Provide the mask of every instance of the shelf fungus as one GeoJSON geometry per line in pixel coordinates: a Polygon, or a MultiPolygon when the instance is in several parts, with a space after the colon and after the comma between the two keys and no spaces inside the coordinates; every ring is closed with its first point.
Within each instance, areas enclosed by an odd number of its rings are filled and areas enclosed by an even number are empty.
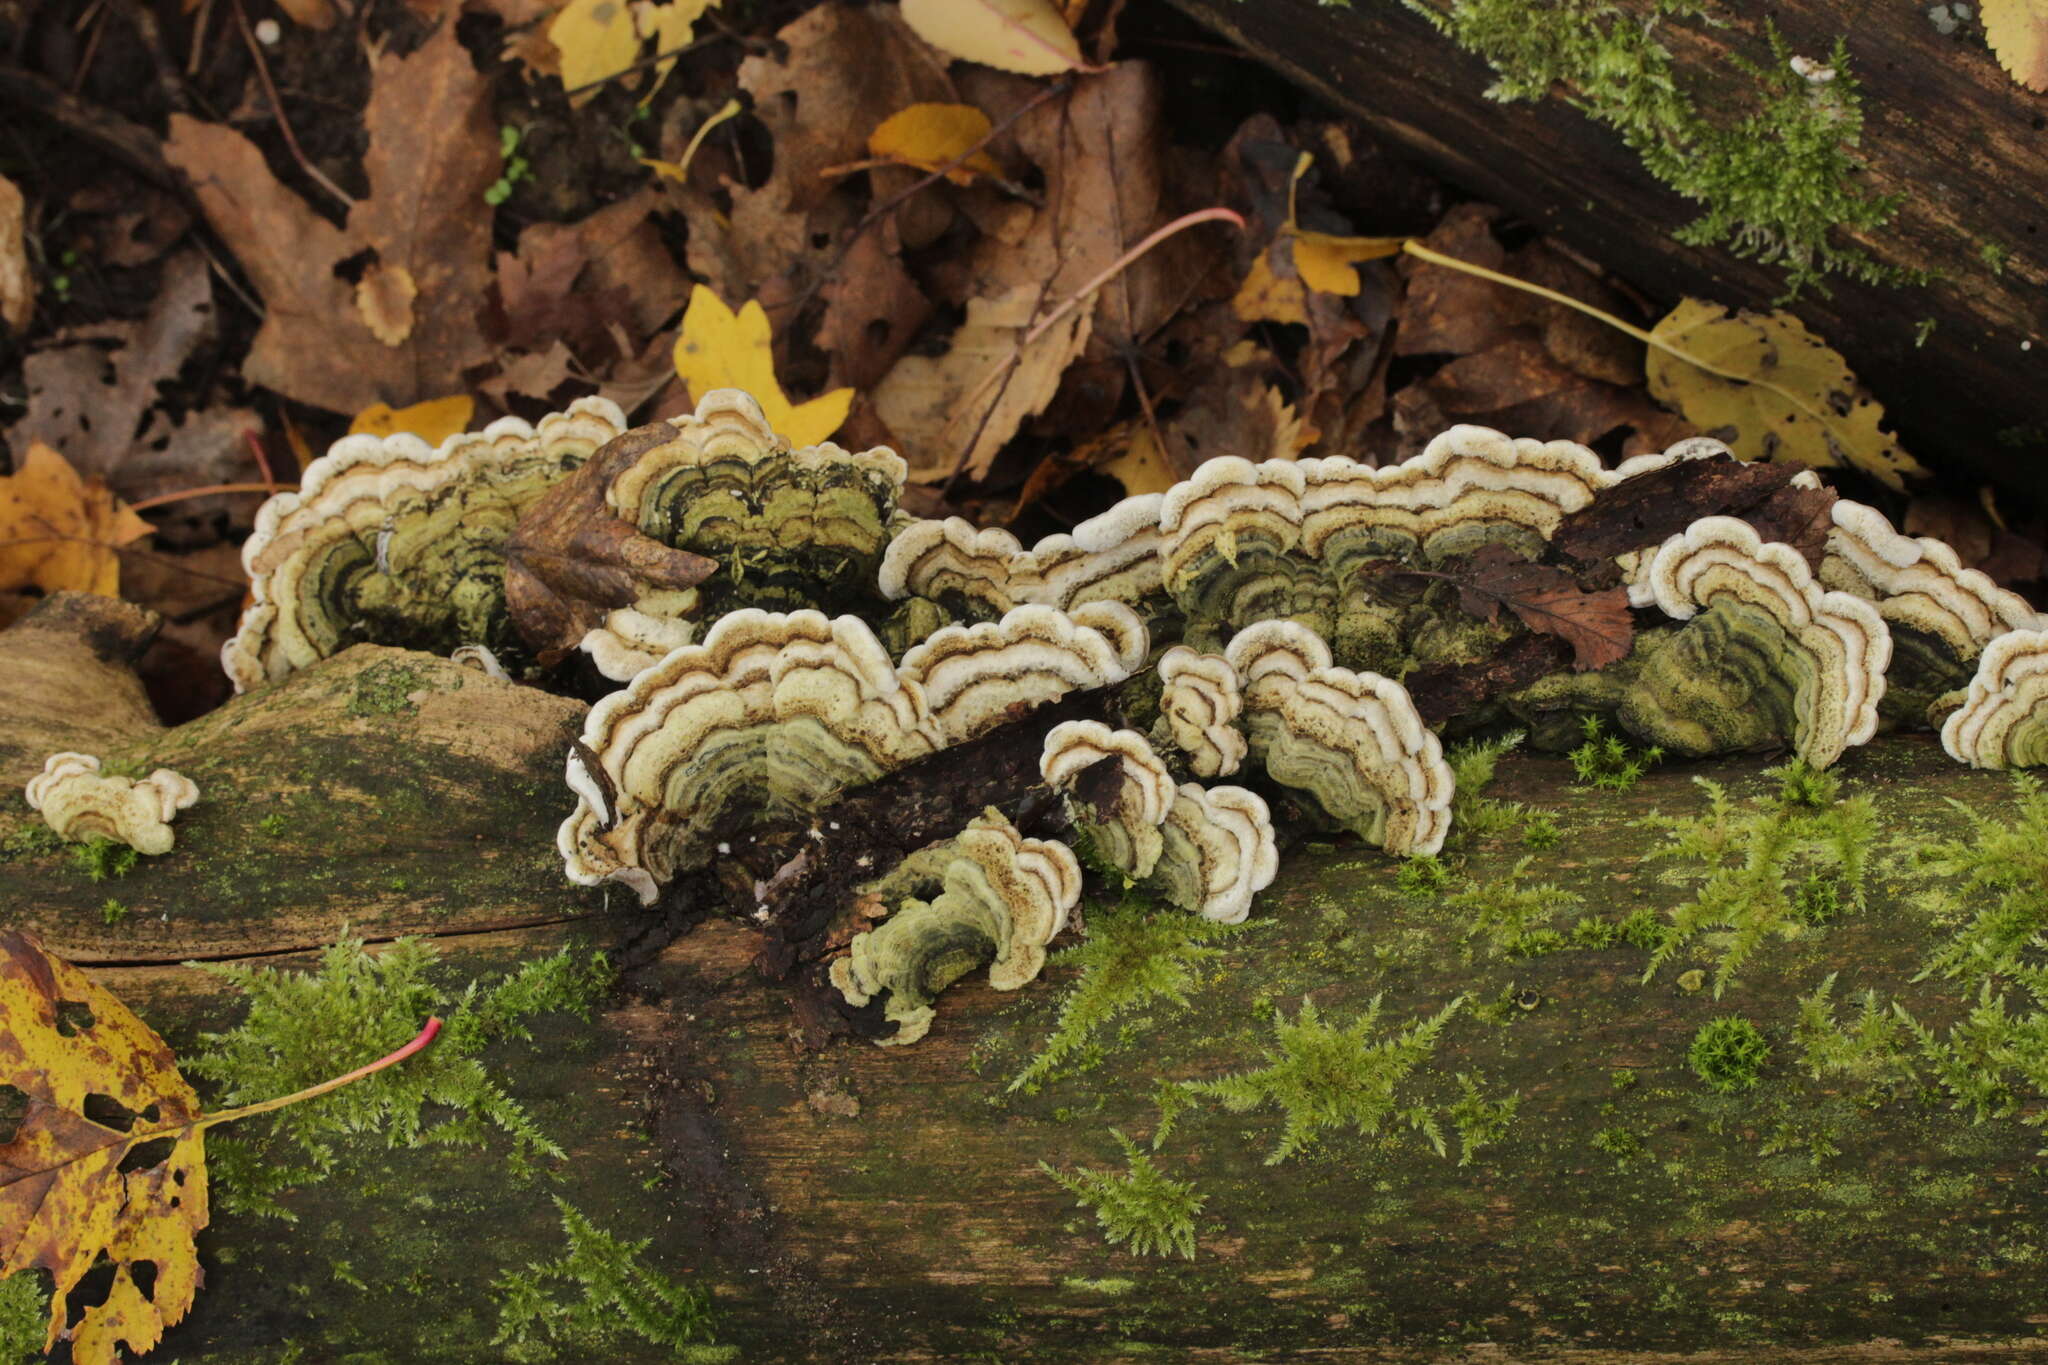
{"type": "Polygon", "coordinates": [[[1902,535],[1879,510],[1854,501],[1837,500],[1831,507],[1832,520],[1819,573],[1821,584],[1873,602],[1891,632],[1894,653],[1887,671],[1886,715],[1905,723],[1926,724],[1929,705],[1938,697],[1965,686],[1987,645],[2010,631],[2041,629],[2045,619],[2017,594],[1999,588],[1985,573],[1963,567],[1955,550],[1940,540],[1902,535]]]}
{"type": "Polygon", "coordinates": [[[1129,497],[1068,533],[1048,536],[1026,551],[1009,532],[996,528],[980,529],[960,518],[911,522],[896,533],[883,557],[878,578],[880,592],[891,601],[915,596],[934,600],[957,616],[971,620],[991,619],[1022,605],[1041,605],[1066,610],[1097,601],[1119,602],[1150,618],[1163,606],[1159,557],[1160,493],[1129,497]]]}
{"type": "Polygon", "coordinates": [[[1788,545],[1763,542],[1754,527],[1732,517],[1706,517],[1664,543],[1644,561],[1630,585],[1630,602],[1687,623],[1645,660],[1617,712],[1619,721],[1638,737],[1675,753],[1692,756],[1789,744],[1797,756],[1817,767],[1829,766],[1848,747],[1866,742],[1875,733],[1892,643],[1884,620],[1872,604],[1850,593],[1821,589],[1800,552],[1788,545]]]}
{"type": "Polygon", "coordinates": [[[998,621],[943,627],[904,654],[899,671],[905,683],[918,687],[943,743],[950,745],[971,740],[1037,705],[1072,691],[1120,683],[1141,667],[1147,651],[1147,630],[1130,609],[1117,603],[1097,602],[1076,608],[1072,614],[1034,604],[1013,608],[998,621]]]}
{"type": "Polygon", "coordinates": [[[1063,927],[1081,892],[1081,869],[1071,850],[1058,842],[1026,838],[992,809],[942,846],[916,856],[913,876],[889,878],[889,890],[901,897],[881,925],[853,937],[846,955],[833,961],[829,978],[851,1005],[865,1005],[886,992],[884,1015],[899,1025],[895,1034],[879,1041],[885,1045],[912,1044],[927,1034],[935,1013],[932,1001],[949,985],[985,965],[992,988],[1012,991],[1035,979],[1045,965],[1046,946],[1063,927]]]}
{"type": "Polygon", "coordinates": [[[1098,720],[1062,722],[1047,732],[1039,766],[1046,785],[1060,792],[1070,821],[1099,856],[1135,881],[1151,876],[1164,846],[1162,830],[1176,797],[1176,785],[1166,765],[1142,735],[1129,729],[1113,729],[1098,720]]]}
{"type": "Polygon", "coordinates": [[[1160,510],[1162,577],[1167,591],[1205,639],[1224,627],[1238,627],[1266,619],[1290,616],[1303,609],[1296,590],[1305,568],[1296,552],[1301,539],[1304,474],[1299,462],[1277,460],[1254,463],[1236,456],[1211,459],[1165,493],[1160,510]]]}
{"type": "Polygon", "coordinates": [[[1392,679],[1331,666],[1327,646],[1309,630],[1291,622],[1268,622],[1239,633],[1225,653],[1243,684],[1251,754],[1274,782],[1307,794],[1328,819],[1396,855],[1437,853],[1448,831],[1454,780],[1435,734],[1424,725],[1406,691],[1392,679]]]}
{"type": "Polygon", "coordinates": [[[1234,924],[1245,920],[1255,894],[1272,883],[1278,871],[1277,841],[1265,800],[1245,788],[1225,785],[1207,788],[1191,783],[1180,786],[1162,828],[1162,851],[1150,881],[1169,902],[1211,920],[1234,924]]]}
{"type": "Polygon", "coordinates": [[[238,692],[274,680],[363,641],[448,653],[463,644],[483,644],[502,654],[517,642],[506,607],[506,545],[521,517],[557,483],[625,429],[625,416],[611,400],[592,397],[530,425],[516,418],[499,419],[480,432],[460,434],[433,448],[411,434],[346,437],[308,467],[298,490],[273,495],[260,509],[242,554],[252,598],[222,653],[223,666],[238,692]]]}
{"type": "Polygon", "coordinates": [[[724,824],[744,817],[785,818],[810,814],[835,796],[944,746],[922,686],[899,676],[873,631],[858,618],[808,611],[780,614],[744,608],[719,618],[700,643],[677,649],[592,708],[568,766],[568,781],[579,802],[557,835],[568,878],[578,884],[624,883],[650,904],[676,872],[708,861],[724,824]]]}
{"type": "Polygon", "coordinates": [[[2012,768],[2048,765],[2048,630],[2020,629],[1995,638],[1985,649],[1959,707],[1948,715],[1941,728],[1942,745],[1954,759],[1978,768],[2012,768]]]}
{"type": "Polygon", "coordinates": [[[1186,757],[1189,769],[1197,776],[1208,778],[1236,773],[1247,751],[1247,740],[1237,724],[1244,707],[1237,673],[1224,656],[1201,653],[1183,646],[1172,646],[1160,658],[1156,668],[1161,681],[1159,733],[1186,757]]]}
{"type": "Polygon", "coordinates": [[[103,774],[97,756],[63,751],[47,758],[42,774],[26,784],[26,800],[58,834],[73,842],[101,838],[120,842],[147,856],[169,853],[175,844],[171,823],[178,812],[197,803],[200,794],[195,783],[170,769],[159,768],[142,780],[103,774]]]}

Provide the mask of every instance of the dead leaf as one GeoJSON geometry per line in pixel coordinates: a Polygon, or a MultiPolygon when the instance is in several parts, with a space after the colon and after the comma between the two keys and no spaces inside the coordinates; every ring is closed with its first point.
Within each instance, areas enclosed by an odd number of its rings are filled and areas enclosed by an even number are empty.
{"type": "Polygon", "coordinates": [[[1845,361],[1790,313],[1729,313],[1724,307],[1688,297],[1656,325],[1647,368],[1651,394],[1676,409],[1704,433],[1722,440],[1743,460],[1790,460],[1814,467],[1854,466],[1896,490],[1927,472],[1882,427],[1884,408],[1861,389],[1845,361]]]}
{"type": "Polygon", "coordinates": [[[1137,429],[1124,453],[1100,465],[1101,471],[1118,480],[1127,497],[1165,491],[1178,482],[1178,477],[1150,429],[1141,425],[1137,429]]]}
{"type": "Polygon", "coordinates": [[[657,38],[656,52],[669,52],[688,43],[695,21],[718,0],[678,0],[665,4],[637,5],[625,0],[570,0],[548,25],[547,37],[560,53],[559,75],[565,90],[576,91],[622,74],[639,58],[642,42],[649,37],[657,38]]]}
{"type": "Polygon", "coordinates": [[[2004,69],[2015,81],[2036,92],[2048,91],[2048,0],[1980,0],[1980,14],[1988,44],[2004,69]]]}
{"type": "Polygon", "coordinates": [[[465,393],[411,405],[401,410],[395,410],[382,403],[372,405],[355,416],[349,428],[350,434],[365,434],[380,437],[409,432],[433,447],[467,429],[474,412],[474,400],[465,393]]]}
{"type": "Polygon", "coordinates": [[[27,258],[24,199],[16,184],[0,175],[0,321],[17,332],[25,331],[33,313],[35,289],[27,258]]]}
{"type": "Polygon", "coordinates": [[[278,0],[279,8],[297,23],[305,27],[319,31],[332,27],[338,17],[333,0],[278,0]]]}
{"type": "Polygon", "coordinates": [[[509,408],[511,396],[517,395],[545,403],[551,402],[555,393],[571,376],[572,354],[565,343],[557,339],[544,351],[517,355],[502,366],[498,374],[480,382],[478,388],[503,408],[509,408]]]}
{"type": "MultiPolygon", "coordinates": [[[[263,476],[254,449],[265,428],[264,420],[251,409],[226,404],[188,414],[175,424],[159,412],[123,460],[113,484],[116,493],[133,502],[211,485],[255,482],[263,476]]],[[[156,548],[190,548],[218,544],[225,529],[249,528],[261,500],[244,494],[217,494],[194,497],[186,496],[156,511],[153,522],[156,548]]],[[[297,478],[288,466],[274,471],[288,488],[297,478]]],[[[123,571],[123,596],[128,596],[128,572],[123,571]]]]}
{"type": "Polygon", "coordinates": [[[403,343],[411,334],[414,324],[412,306],[419,293],[410,273],[402,267],[385,268],[380,264],[372,264],[365,272],[356,289],[355,303],[364,323],[375,337],[385,345],[395,347],[403,343]]]}
{"type": "Polygon", "coordinates": [[[771,334],[766,314],[759,302],[750,300],[736,313],[703,284],[693,291],[674,350],[675,370],[697,399],[713,389],[730,387],[745,390],[759,402],[772,430],[797,447],[824,442],[844,422],[854,396],[851,388],[838,389],[799,405],[792,404],[783,393],[774,371],[771,334]]]}
{"type": "Polygon", "coordinates": [[[1496,619],[1499,607],[1506,606],[1529,630],[1563,639],[1573,648],[1573,669],[1580,671],[1602,668],[1627,656],[1634,636],[1626,588],[1619,586],[1588,591],[1580,587],[1567,570],[1522,559],[1504,546],[1490,545],[1475,553],[1444,563],[1442,576],[1457,585],[1464,610],[1489,622],[1496,619]]]}
{"type": "Polygon", "coordinates": [[[986,150],[969,151],[989,136],[992,124],[985,113],[970,104],[922,103],[906,107],[882,122],[867,138],[867,151],[871,156],[895,160],[931,173],[955,161],[962,163],[947,172],[947,178],[958,185],[970,185],[977,174],[1000,175],[1000,168],[986,150]]]}
{"type": "Polygon", "coordinates": [[[149,524],[119,501],[97,476],[84,480],[60,454],[40,442],[31,443],[12,476],[0,476],[0,592],[34,586],[46,593],[67,589],[117,595],[120,563],[114,549],[151,533],[149,524]]]}
{"type": "Polygon", "coordinates": [[[902,264],[893,221],[886,219],[854,241],[832,280],[822,287],[827,306],[814,338],[816,344],[833,357],[832,381],[869,391],[908,348],[932,311],[929,301],[902,264]]]}
{"type": "Polygon", "coordinates": [[[174,114],[165,155],[188,176],[209,221],[233,252],[266,304],[266,317],[244,366],[245,378],[297,401],[350,414],[379,401],[400,405],[461,388],[463,371],[489,358],[478,317],[490,282],[490,216],[481,196],[501,172],[499,141],[487,86],[458,40],[454,22],[447,22],[410,56],[383,55],[375,62],[365,121],[371,138],[364,165],[371,193],[351,209],[346,228],[337,228],[277,181],[254,144],[230,128],[174,114]],[[416,288],[415,325],[401,345],[386,345],[355,310],[353,285],[337,269],[370,258],[385,270],[404,270],[416,288]]]}
{"type": "Polygon", "coordinates": [[[6,434],[17,450],[36,440],[65,451],[83,473],[105,475],[128,497],[144,496],[130,486],[128,472],[148,415],[159,402],[159,385],[174,379],[198,346],[213,334],[215,323],[208,266],[197,252],[183,252],[166,263],[158,294],[147,317],[141,323],[111,323],[67,333],[67,343],[28,355],[22,369],[30,401],[27,413],[6,434]],[[108,341],[121,343],[110,349],[100,343],[108,341]]]}
{"type": "Polygon", "coordinates": [[[1026,75],[1048,75],[1079,69],[1084,65],[1078,43],[1053,0],[902,0],[903,17],[922,38],[955,57],[1026,75]]]}
{"type": "Polygon", "coordinates": [[[2003,587],[2048,578],[2048,558],[2039,539],[2040,527],[2035,525],[2033,537],[2016,532],[1994,520],[1984,505],[1950,497],[1918,497],[1908,503],[1902,528],[1909,535],[1935,537],[1954,548],[1965,566],[1983,571],[2003,587]]]}
{"type": "Polygon", "coordinates": [[[189,1126],[201,1116],[197,1095],[179,1074],[172,1051],[132,1011],[70,964],[43,951],[34,937],[11,929],[0,932],[0,1082],[27,1095],[28,1109],[0,1158],[0,1277],[31,1269],[49,1270],[54,1279],[46,1350],[68,1334],[72,1359],[82,1365],[114,1365],[122,1342],[133,1355],[148,1352],[189,1311],[201,1279],[194,1235],[209,1221],[202,1133],[189,1126]],[[70,1321],[68,1293],[103,1254],[115,1264],[114,1283],[106,1298],[70,1321]],[[125,1173],[119,1168],[132,1151],[167,1134],[170,1148],[161,1158],[125,1173]],[[85,1116],[94,1097],[112,1101],[132,1118],[121,1128],[85,1116]],[[139,1284],[135,1269],[147,1263],[152,1272],[139,1284]]]}

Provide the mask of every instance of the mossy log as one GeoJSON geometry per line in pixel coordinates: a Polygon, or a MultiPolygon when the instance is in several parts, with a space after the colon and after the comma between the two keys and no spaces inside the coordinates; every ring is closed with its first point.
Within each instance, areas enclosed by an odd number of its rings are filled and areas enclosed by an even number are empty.
{"type": "MultiPolygon", "coordinates": [[[[342,1177],[287,1195],[294,1226],[221,1215],[201,1239],[206,1290],[160,1352],[188,1361],[338,1360],[411,1362],[497,1359],[498,1276],[562,1253],[554,1195],[622,1238],[651,1238],[650,1263],[713,1294],[721,1340],[748,1362],[951,1359],[1305,1361],[1434,1359],[1955,1361],[2032,1359],[2048,1352],[2048,1188],[2027,1114],[1978,1123],[1921,1098],[1877,1102],[1804,1076],[1792,1035],[1797,999],[1837,973],[1836,1000],[1873,987],[1939,1028],[1955,1014],[1946,982],[1913,978],[1951,925],[1926,905],[1938,885],[1913,854],[2009,801],[2011,778],[1957,768],[1928,737],[1898,737],[1853,752],[1839,765],[1848,791],[1873,796],[1879,829],[1868,907],[1771,937],[1720,999],[1681,978],[1719,952],[1711,934],[1645,982],[1646,952],[1620,943],[1501,958],[1439,897],[1401,889],[1396,864],[1346,839],[1295,847],[1246,928],[1201,968],[1187,1009],[1160,1001],[1116,1021],[1063,1072],[1015,1094],[1007,1084],[1045,1044],[1075,971],[1066,963],[1012,995],[965,983],[946,993],[930,1036],[910,1048],[796,1045],[789,988],[760,980],[754,930],[720,918],[695,926],[637,965],[597,1025],[551,1020],[534,1043],[493,1053],[502,1081],[571,1156],[524,1173],[465,1149],[346,1147],[342,1177]],[[1444,1108],[1465,1074],[1489,1097],[1520,1097],[1505,1132],[1464,1166],[1447,1116],[1448,1156],[1406,1129],[1381,1141],[1333,1128],[1304,1154],[1270,1165],[1281,1116],[1194,1104],[1154,1157],[1204,1195],[1192,1260],[1142,1258],[1116,1246],[1041,1168],[1121,1170],[1112,1129],[1149,1140],[1160,1083],[1245,1071],[1304,997],[1340,1023],[1381,997],[1386,1032],[1466,1000],[1400,1098],[1444,1108]],[[1734,1014],[1755,1022],[1774,1051],[1754,1089],[1718,1094],[1693,1074],[1687,1051],[1701,1024],[1734,1014]]],[[[648,922],[560,884],[550,838],[565,801],[552,769],[576,706],[530,697],[422,656],[360,648],[177,731],[137,738],[131,756],[180,759],[211,795],[178,822],[178,848],[115,881],[92,884],[57,856],[33,852],[4,866],[6,918],[106,965],[98,973],[182,1049],[236,1011],[213,978],[163,962],[173,940],[225,953],[301,947],[341,928],[442,933],[451,974],[490,974],[573,937],[613,947],[648,922]],[[324,849],[265,872],[265,892],[210,904],[209,860],[251,857],[273,809],[324,849]],[[99,908],[110,895],[145,910],[108,927],[99,908]]],[[[1660,767],[1626,793],[1576,787],[1561,761],[1508,756],[1489,794],[1549,810],[1563,840],[1532,852],[1516,827],[1470,842],[1450,858],[1460,884],[1506,888],[1516,864],[1579,895],[1581,918],[1669,911],[1688,897],[1683,863],[1651,858],[1667,837],[1644,816],[1698,812],[1704,775],[1744,797],[1771,789],[1758,759],[1660,767]]],[[[628,1339],[603,1359],[676,1359],[628,1339]]]]}
{"type": "MultiPolygon", "coordinates": [[[[1486,0],[1366,0],[1344,5],[1321,0],[1173,0],[1177,6],[1453,182],[1552,232],[1668,308],[1684,294],[1761,310],[1786,293],[1785,270],[1678,240],[1676,232],[1721,203],[1690,202],[1658,179],[1618,133],[1578,108],[1583,90],[1625,80],[1627,60],[1557,83],[1543,99],[1505,104],[1486,97],[1497,71],[1437,31],[1416,9],[1492,14],[1500,52],[1569,67],[1574,31],[1589,24],[1641,30],[1643,45],[1664,49],[1679,94],[1711,122],[1730,124],[1754,112],[1757,77],[1743,62],[1783,75],[1767,30],[1774,26],[1790,52],[1824,64],[1840,38],[1861,88],[1865,123],[1854,150],[1868,165],[1839,188],[1899,200],[1897,215],[1876,231],[1831,233],[1834,247],[1863,249],[1875,262],[1931,275],[1929,284],[1893,288],[1832,276],[1791,303],[1792,310],[1846,357],[1920,458],[2043,496],[2036,349],[2048,330],[2048,231],[2041,210],[2048,197],[2048,96],[2024,88],[1999,68],[1974,18],[1944,34],[1926,4],[1866,5],[1834,0],[1792,0],[1764,7],[1710,2],[1697,17],[1661,0],[1619,0],[1617,5],[1486,0]]],[[[1744,188],[1754,190],[1784,158],[1767,128],[1757,144],[1762,161],[1744,188]]],[[[1360,222],[1361,232],[1415,231],[1415,223],[1360,222]]],[[[1655,102],[1660,89],[1619,94],[1655,102]]]]}

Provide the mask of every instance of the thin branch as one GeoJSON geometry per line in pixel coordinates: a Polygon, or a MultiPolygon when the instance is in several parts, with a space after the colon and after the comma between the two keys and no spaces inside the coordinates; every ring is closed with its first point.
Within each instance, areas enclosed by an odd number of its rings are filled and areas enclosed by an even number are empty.
{"type": "Polygon", "coordinates": [[[279,129],[288,148],[299,167],[306,175],[340,202],[345,209],[353,209],[355,201],[337,186],[306,157],[297,140],[269,71],[266,59],[249,23],[242,0],[234,0],[235,15],[279,129]]]}

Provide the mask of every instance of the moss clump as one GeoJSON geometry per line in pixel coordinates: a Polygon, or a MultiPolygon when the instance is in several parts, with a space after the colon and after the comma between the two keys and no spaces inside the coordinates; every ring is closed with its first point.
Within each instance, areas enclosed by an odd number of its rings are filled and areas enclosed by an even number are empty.
{"type": "Polygon", "coordinates": [[[1647,769],[1661,760],[1662,750],[1654,746],[1639,750],[1632,749],[1620,736],[1606,732],[1601,717],[1589,715],[1582,719],[1582,732],[1586,740],[1567,755],[1573,764],[1576,782],[1614,791],[1626,791],[1632,788],[1647,769]]]}
{"type": "Polygon", "coordinates": [[[73,866],[93,882],[124,877],[135,868],[140,856],[137,850],[127,844],[105,838],[95,837],[71,847],[70,856],[73,866]]]}
{"type": "Polygon", "coordinates": [[[1770,1045],[1753,1023],[1741,1017],[1730,1016],[1711,1021],[1698,1030],[1689,1049],[1689,1060],[1696,1074],[1717,1092],[1730,1093],[1748,1089],[1755,1085],[1771,1055],[1770,1045]]]}
{"type": "Polygon", "coordinates": [[[0,1365],[24,1365],[44,1359],[43,1347],[49,1318],[48,1291],[43,1272],[16,1273],[0,1283],[0,1365]]]}
{"type": "Polygon", "coordinates": [[[388,661],[380,661],[363,669],[357,676],[346,708],[349,715],[357,717],[380,716],[416,711],[416,704],[409,698],[423,685],[424,675],[418,670],[406,665],[388,661]]]}
{"type": "Polygon", "coordinates": [[[1081,968],[1081,976],[1064,998],[1053,1031],[1035,1057],[1008,1085],[1011,1092],[1038,1083],[1083,1046],[1104,1024],[1159,1000],[1185,1010],[1201,968],[1224,953],[1218,943],[1246,931],[1248,924],[1221,924],[1175,910],[1154,908],[1140,898],[1127,898],[1119,905],[1090,917],[1086,941],[1057,955],[1056,962],[1081,968]]]}
{"type": "Polygon", "coordinates": [[[124,921],[130,914],[129,908],[119,900],[111,897],[104,901],[100,909],[101,917],[105,926],[112,927],[124,921]]]}
{"type": "MultiPolygon", "coordinates": [[[[1445,899],[1447,908],[1471,915],[1462,937],[1466,944],[1484,941],[1492,955],[1511,958],[1534,956],[1566,947],[1567,937],[1549,925],[1559,913],[1579,906],[1580,896],[1554,884],[1527,880],[1532,858],[1524,855],[1503,879],[1482,883],[1470,883],[1445,899]]],[[[1586,931],[1586,946],[1605,947],[1612,941],[1610,933],[1595,929],[1586,931]]]]}
{"type": "Polygon", "coordinates": [[[1128,1169],[1121,1175],[1080,1168],[1070,1176],[1041,1161],[1038,1168],[1058,1183],[1084,1207],[1095,1211],[1107,1242],[1126,1245],[1138,1255],[1176,1255],[1193,1259],[1195,1221],[1207,1199],[1192,1183],[1169,1178],[1119,1130],[1111,1132],[1124,1153],[1128,1169]]]}
{"type": "Polygon", "coordinates": [[[1184,1082],[1162,1093],[1163,1111],[1153,1146],[1164,1140],[1178,1112],[1190,1099],[1213,1098],[1235,1113],[1273,1105],[1285,1114],[1283,1133],[1265,1163],[1278,1164],[1312,1146],[1325,1130],[1348,1124],[1363,1135],[1377,1137],[1390,1128],[1406,1128],[1421,1134],[1441,1156],[1447,1149],[1432,1105],[1403,1097],[1403,1088],[1420,1065],[1431,1056],[1444,1027],[1468,999],[1459,995],[1434,1015],[1382,1040],[1374,1037],[1383,997],[1376,995],[1359,1017],[1344,1027],[1325,1021],[1306,996],[1294,1021],[1275,1011],[1275,1041],[1265,1050],[1266,1066],[1210,1081],[1184,1082]]]}
{"type": "Polygon", "coordinates": [[[66,841],[56,831],[38,819],[0,838],[0,862],[8,862],[50,854],[66,848],[66,841]]]}
{"type": "Polygon", "coordinates": [[[722,1361],[736,1357],[737,1349],[712,1346],[714,1322],[707,1294],[690,1286],[679,1284],[648,1266],[643,1257],[650,1241],[624,1242],[597,1227],[559,1196],[555,1199],[568,1249],[563,1256],[500,1277],[495,1286],[501,1299],[498,1331],[492,1342],[512,1362],[557,1360],[561,1347],[583,1352],[603,1351],[630,1334],[675,1353],[673,1358],[685,1361],[722,1361]]]}
{"type": "Polygon", "coordinates": [[[1652,174],[1704,211],[1675,235],[1688,245],[1717,246],[1786,270],[1789,293],[1820,285],[1830,272],[1869,282],[1910,283],[1922,277],[1875,261],[1865,250],[1836,243],[1834,232],[1871,233],[1892,220],[1902,197],[1873,195],[1858,182],[1865,165],[1856,151],[1863,125],[1861,94],[1840,40],[1823,60],[1833,79],[1814,83],[1790,68],[1792,52],[1773,27],[1768,29],[1769,61],[1759,64],[1735,55],[1715,76],[1710,116],[1679,83],[1672,54],[1657,37],[1660,21],[1707,17],[1702,0],[1654,0],[1650,21],[1603,0],[1554,0],[1538,8],[1522,0],[1451,0],[1446,9],[1422,0],[1403,1],[1454,41],[1489,62],[1497,78],[1487,95],[1501,101],[1540,100],[1561,87],[1576,107],[1616,132],[1652,174]]]}
{"type": "Polygon", "coordinates": [[[243,1023],[227,1032],[201,1035],[202,1050],[184,1062],[187,1073],[217,1083],[216,1107],[256,1103],[343,1073],[404,1044],[431,1015],[447,1021],[434,1045],[415,1058],[324,1096],[280,1111],[274,1131],[304,1165],[260,1161],[237,1139],[222,1137],[209,1144],[226,1165],[228,1206],[288,1218],[272,1196],[283,1188],[323,1178],[336,1165],[335,1141],[380,1135],[394,1148],[430,1141],[478,1145],[493,1127],[513,1136],[515,1160],[562,1153],[519,1103],[498,1086],[477,1055],[493,1040],[530,1038],[525,1019],[555,1009],[587,1016],[612,979],[603,955],[567,951],[527,964],[488,989],[474,981],[457,993],[428,978],[439,954],[429,943],[402,938],[373,958],[358,939],[345,939],[324,951],[318,971],[300,972],[226,964],[193,964],[238,986],[251,1000],[243,1023]]]}
{"type": "Polygon", "coordinates": [[[1515,731],[1495,739],[1473,741],[1456,747],[1445,755],[1454,778],[1450,839],[1459,846],[1481,837],[1500,833],[1528,819],[1528,812],[1521,803],[1499,801],[1483,796],[1484,787],[1492,780],[1499,758],[1519,745],[1525,737],[1524,732],[1515,731]]]}
{"type": "Polygon", "coordinates": [[[1451,874],[1447,866],[1435,855],[1424,854],[1406,859],[1399,866],[1396,877],[1396,885],[1403,895],[1420,900],[1432,900],[1442,895],[1451,884],[1451,874]]]}

